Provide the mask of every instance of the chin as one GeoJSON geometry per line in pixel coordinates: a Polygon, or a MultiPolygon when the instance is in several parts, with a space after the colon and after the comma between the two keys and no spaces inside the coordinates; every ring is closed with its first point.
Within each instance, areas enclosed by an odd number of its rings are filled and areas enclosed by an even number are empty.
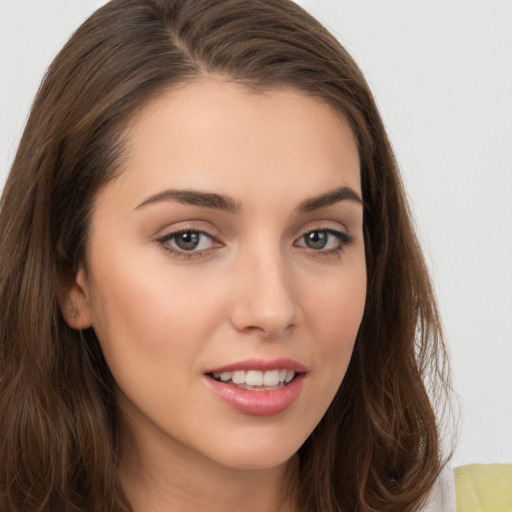
{"type": "Polygon", "coordinates": [[[246,452],[239,453],[223,457],[218,461],[221,465],[228,469],[240,471],[246,471],[250,472],[259,471],[265,471],[282,468],[285,465],[296,455],[296,452],[281,454],[270,454],[267,456],[262,456],[262,454],[253,453],[249,454],[246,452]]]}
{"type": "Polygon", "coordinates": [[[239,435],[230,442],[223,442],[219,441],[214,444],[210,444],[209,454],[205,453],[208,457],[223,466],[227,468],[243,471],[250,471],[267,470],[281,467],[292,459],[307,437],[302,435],[290,436],[289,430],[283,432],[278,436],[259,434],[255,436],[248,434],[246,439],[240,439],[239,435]],[[217,449],[211,450],[212,446],[221,450],[217,449]]]}

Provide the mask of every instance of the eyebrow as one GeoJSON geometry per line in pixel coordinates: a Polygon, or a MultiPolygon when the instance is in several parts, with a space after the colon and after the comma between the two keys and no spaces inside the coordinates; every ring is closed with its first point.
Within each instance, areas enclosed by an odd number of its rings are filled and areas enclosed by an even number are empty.
{"type": "MultiPolygon", "coordinates": [[[[138,205],[135,209],[140,209],[148,205],[164,201],[176,201],[182,204],[196,206],[204,207],[236,214],[240,212],[242,208],[241,203],[225,195],[214,193],[209,193],[192,190],[181,190],[169,189],[153,195],[148,198],[138,205]]],[[[348,200],[362,205],[364,203],[358,194],[351,188],[346,186],[342,186],[323,194],[307,199],[300,203],[296,210],[300,214],[306,213],[333,205],[341,201],[348,200]]]]}
{"type": "Polygon", "coordinates": [[[331,206],[341,201],[348,200],[363,205],[363,202],[358,193],[351,188],[346,186],[342,186],[335,189],[324,194],[310,198],[302,202],[297,208],[297,212],[302,214],[311,212],[312,211],[331,206]]]}
{"type": "Polygon", "coordinates": [[[198,206],[225,211],[231,213],[238,213],[241,209],[241,204],[235,201],[231,198],[227,196],[215,193],[208,193],[191,190],[166,190],[151,196],[136,207],[138,209],[157,202],[173,200],[186,205],[198,206]]]}

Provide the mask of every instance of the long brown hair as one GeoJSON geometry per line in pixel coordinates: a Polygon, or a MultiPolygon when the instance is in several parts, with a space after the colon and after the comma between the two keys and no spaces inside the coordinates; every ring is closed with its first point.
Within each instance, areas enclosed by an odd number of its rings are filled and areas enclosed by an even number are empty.
{"type": "Polygon", "coordinates": [[[0,480],[0,509],[10,511],[109,511],[130,510],[117,481],[118,419],[112,379],[93,331],[77,332],[65,325],[58,304],[58,284],[84,259],[91,204],[99,189],[117,176],[123,157],[123,132],[135,113],[160,92],[202,76],[217,75],[262,90],[289,86],[327,102],[349,119],[358,141],[365,212],[364,231],[368,280],[367,301],[350,366],[339,391],[323,419],[299,451],[298,509],[305,512],[378,511],[415,510],[426,496],[442,466],[436,417],[424,382],[445,385],[444,347],[433,293],[414,230],[394,157],[371,93],[358,67],[337,40],[306,12],[288,0],[113,0],[93,14],[75,33],[52,63],[40,88],[3,193],[0,209],[0,480]]]}

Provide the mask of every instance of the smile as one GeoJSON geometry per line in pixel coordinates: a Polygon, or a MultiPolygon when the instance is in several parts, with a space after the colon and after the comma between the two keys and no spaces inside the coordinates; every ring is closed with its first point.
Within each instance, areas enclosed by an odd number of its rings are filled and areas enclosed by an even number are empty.
{"type": "Polygon", "coordinates": [[[296,374],[294,370],[281,369],[279,370],[264,371],[254,370],[245,370],[218,372],[211,374],[215,380],[243,389],[256,391],[273,390],[280,389],[292,381],[296,374]]]}
{"type": "Polygon", "coordinates": [[[306,368],[298,362],[288,359],[270,361],[258,360],[248,360],[208,371],[204,375],[205,381],[210,389],[220,401],[240,413],[252,416],[267,416],[279,414],[292,407],[299,397],[302,391],[306,377],[306,368]]]}

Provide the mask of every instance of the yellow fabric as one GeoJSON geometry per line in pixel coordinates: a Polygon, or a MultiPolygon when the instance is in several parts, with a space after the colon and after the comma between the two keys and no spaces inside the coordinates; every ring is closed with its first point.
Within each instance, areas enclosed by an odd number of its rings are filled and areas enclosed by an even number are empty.
{"type": "Polygon", "coordinates": [[[455,469],[455,476],[457,503],[457,512],[512,512],[512,465],[502,464],[472,464],[470,465],[462,466],[455,469]]]}

